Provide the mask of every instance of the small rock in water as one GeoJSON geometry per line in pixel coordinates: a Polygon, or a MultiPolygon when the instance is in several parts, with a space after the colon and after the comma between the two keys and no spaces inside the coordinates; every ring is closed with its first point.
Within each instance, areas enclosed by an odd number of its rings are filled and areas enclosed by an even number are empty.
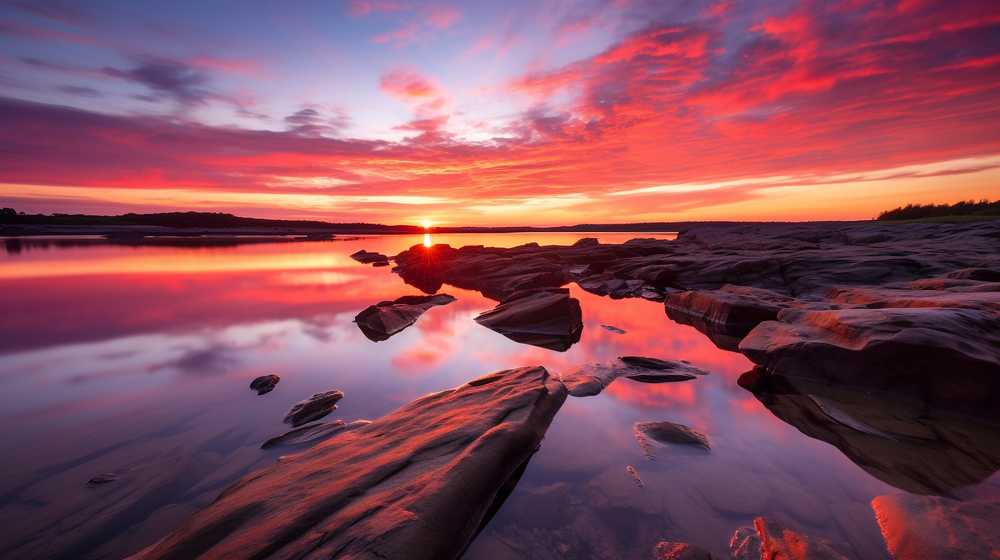
{"type": "Polygon", "coordinates": [[[255,378],[250,385],[250,389],[257,391],[257,395],[262,395],[272,391],[280,380],[279,375],[270,374],[255,378]]]}
{"type": "Polygon", "coordinates": [[[656,560],[713,560],[712,555],[699,547],[686,543],[670,541],[662,541],[655,546],[656,560]]]}
{"type": "Polygon", "coordinates": [[[617,334],[626,334],[626,331],[615,326],[602,324],[601,327],[610,332],[617,334]]]}
{"type": "Polygon", "coordinates": [[[636,469],[631,465],[627,465],[625,469],[626,473],[635,483],[638,487],[643,488],[644,484],[639,475],[636,469]]]}
{"type": "Polygon", "coordinates": [[[386,263],[382,266],[388,265],[388,257],[383,254],[375,252],[369,252],[365,250],[360,250],[350,255],[352,259],[365,264],[369,264],[386,263]]]}
{"type": "Polygon", "coordinates": [[[583,328],[581,307],[578,299],[570,297],[568,288],[537,288],[518,291],[504,299],[494,309],[484,312],[475,318],[476,322],[501,334],[519,343],[528,344],[562,352],[567,350],[580,339],[583,328]]]}
{"type": "Polygon", "coordinates": [[[327,415],[337,408],[336,403],[344,397],[344,393],[340,391],[335,390],[322,393],[315,394],[311,397],[294,405],[284,419],[284,422],[296,427],[321,418],[327,415]]]}
{"type": "Polygon", "coordinates": [[[668,422],[642,422],[634,424],[633,428],[637,438],[641,435],[663,444],[697,445],[709,451],[710,446],[706,436],[684,425],[668,422]]]}
{"type": "Polygon", "coordinates": [[[87,481],[87,484],[93,486],[100,485],[116,481],[118,479],[118,475],[115,473],[102,473],[93,477],[87,481]]]}
{"type": "Polygon", "coordinates": [[[686,361],[668,361],[654,358],[639,356],[623,356],[618,359],[629,367],[630,371],[622,372],[625,376],[632,380],[647,383],[655,383],[674,382],[691,380],[709,373],[692,365],[686,361]]]}
{"type": "Polygon", "coordinates": [[[413,324],[425,312],[434,306],[445,305],[455,301],[454,297],[447,294],[436,294],[434,295],[412,295],[404,296],[391,301],[382,301],[365,309],[355,317],[355,321],[361,331],[368,339],[376,342],[384,341],[413,324]]]}

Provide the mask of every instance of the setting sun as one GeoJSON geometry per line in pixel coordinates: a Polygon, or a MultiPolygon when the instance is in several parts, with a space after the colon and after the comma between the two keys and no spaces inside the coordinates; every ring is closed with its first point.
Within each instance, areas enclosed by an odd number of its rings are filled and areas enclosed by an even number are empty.
{"type": "Polygon", "coordinates": [[[421,220],[421,225],[423,229],[428,230],[432,227],[433,223],[430,219],[425,218],[421,220]]]}

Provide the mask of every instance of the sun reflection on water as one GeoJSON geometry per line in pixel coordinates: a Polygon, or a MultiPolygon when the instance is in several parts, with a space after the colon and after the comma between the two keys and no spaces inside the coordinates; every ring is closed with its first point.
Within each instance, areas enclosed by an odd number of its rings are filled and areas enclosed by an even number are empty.
{"type": "Polygon", "coordinates": [[[432,242],[431,234],[429,233],[424,233],[423,236],[423,246],[427,247],[431,247],[433,243],[432,242]]]}

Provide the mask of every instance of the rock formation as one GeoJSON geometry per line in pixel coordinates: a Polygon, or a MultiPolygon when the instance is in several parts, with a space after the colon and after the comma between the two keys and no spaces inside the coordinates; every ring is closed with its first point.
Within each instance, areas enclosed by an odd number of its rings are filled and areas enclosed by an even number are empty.
{"type": "Polygon", "coordinates": [[[413,324],[424,312],[435,306],[448,304],[455,301],[454,297],[447,294],[436,294],[428,296],[411,295],[401,297],[391,301],[383,301],[368,307],[355,317],[355,321],[359,328],[366,337],[373,341],[384,341],[413,324]]]}
{"type": "Polygon", "coordinates": [[[494,309],[484,312],[475,318],[476,322],[518,342],[542,347],[563,352],[579,341],[583,328],[581,308],[578,300],[569,296],[568,289],[550,288],[520,290],[504,299],[494,309]]]}

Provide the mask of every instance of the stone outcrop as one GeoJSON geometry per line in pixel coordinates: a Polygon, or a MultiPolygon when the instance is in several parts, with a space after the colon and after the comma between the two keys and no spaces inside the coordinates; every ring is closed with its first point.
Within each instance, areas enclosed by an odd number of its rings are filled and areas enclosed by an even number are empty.
{"type": "Polygon", "coordinates": [[[769,290],[744,286],[727,285],[717,290],[699,290],[676,292],[667,295],[665,302],[666,314],[673,320],[683,324],[689,324],[706,334],[723,349],[735,350],[740,340],[755,327],[763,321],[774,320],[782,309],[793,306],[798,300],[769,290]]]}
{"type": "Polygon", "coordinates": [[[552,288],[542,288],[518,291],[504,299],[494,309],[484,312],[475,318],[477,323],[498,332],[515,341],[563,352],[579,341],[583,328],[581,307],[578,300],[569,296],[568,289],[552,288]]]}
{"type": "Polygon", "coordinates": [[[376,266],[387,266],[389,263],[389,259],[386,255],[376,252],[371,252],[364,250],[360,250],[350,255],[351,258],[363,264],[372,264],[376,266]]]}
{"type": "Polygon", "coordinates": [[[375,342],[386,340],[414,323],[425,312],[432,307],[448,304],[455,301],[454,297],[447,294],[436,294],[427,296],[417,295],[404,296],[391,301],[382,301],[365,309],[355,317],[355,321],[359,328],[366,337],[375,342]]]}
{"type": "Polygon", "coordinates": [[[566,396],[565,388],[541,367],[527,367],[488,374],[456,388],[424,396],[367,425],[343,432],[301,453],[283,458],[273,466],[254,472],[224,491],[214,503],[197,513],[178,530],[135,556],[144,560],[205,557],[274,558],[364,558],[456,559],[509,495],[566,396]]]}
{"type": "Polygon", "coordinates": [[[268,439],[261,446],[262,450],[277,447],[304,447],[315,444],[347,430],[355,429],[368,424],[371,421],[359,420],[346,424],[342,419],[331,422],[308,424],[290,430],[280,435],[268,439]]]}
{"type": "Polygon", "coordinates": [[[773,521],[762,517],[754,518],[753,526],[737,529],[730,542],[730,549],[733,560],[847,560],[848,557],[839,552],[830,542],[823,539],[811,537],[784,527],[773,521]]]}

